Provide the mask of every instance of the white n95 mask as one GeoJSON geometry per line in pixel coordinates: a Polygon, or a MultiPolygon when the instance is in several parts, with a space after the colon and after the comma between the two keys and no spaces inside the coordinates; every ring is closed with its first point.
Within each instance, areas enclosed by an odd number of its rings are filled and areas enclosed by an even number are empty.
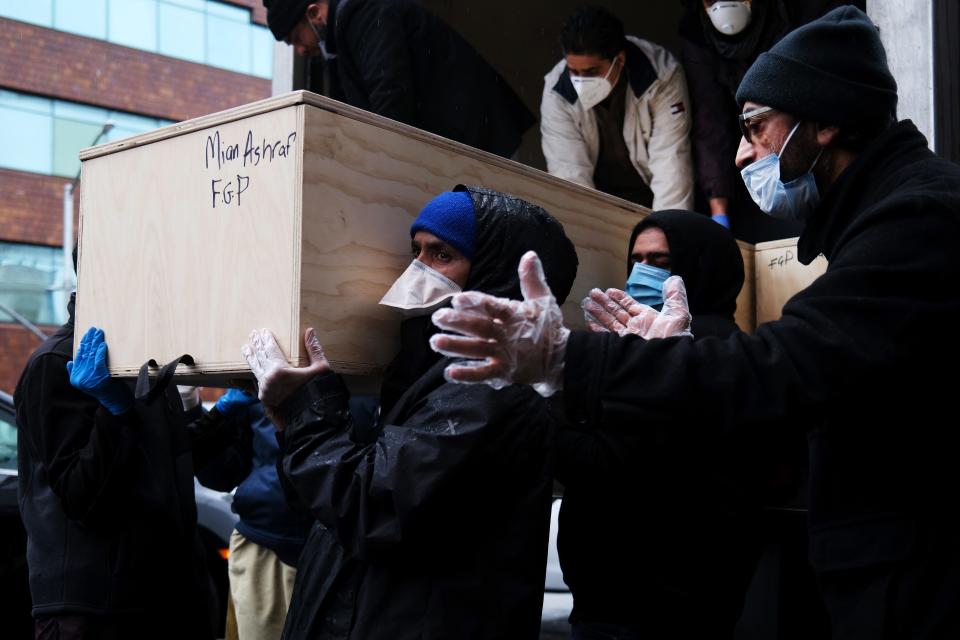
{"type": "Polygon", "coordinates": [[[609,77],[617,63],[616,57],[604,77],[587,77],[570,75],[570,79],[577,94],[580,102],[584,110],[590,110],[609,96],[613,89],[613,84],[610,82],[609,77]]]}
{"type": "Polygon", "coordinates": [[[415,258],[408,267],[394,283],[379,302],[379,304],[396,308],[409,317],[428,314],[440,307],[452,296],[462,291],[461,287],[440,273],[415,258]]]}
{"type": "Polygon", "coordinates": [[[743,1],[718,1],[707,9],[707,14],[714,28],[721,33],[728,36],[736,35],[742,32],[750,23],[751,15],[751,7],[749,2],[743,1]]]}

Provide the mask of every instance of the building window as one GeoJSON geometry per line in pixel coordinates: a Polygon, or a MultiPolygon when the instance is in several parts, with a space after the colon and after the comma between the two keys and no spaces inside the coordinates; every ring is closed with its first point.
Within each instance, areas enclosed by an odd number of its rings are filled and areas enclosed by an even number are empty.
{"type": "Polygon", "coordinates": [[[107,0],[56,0],[53,13],[53,28],[83,36],[98,39],[105,39],[107,35],[107,0]]]}
{"type": "Polygon", "coordinates": [[[20,0],[0,0],[0,16],[6,17],[24,22],[46,26],[52,26],[53,20],[53,13],[52,8],[53,0],[35,0],[27,2],[20,0]]]}
{"type": "Polygon", "coordinates": [[[183,59],[202,64],[206,63],[204,12],[167,3],[162,3],[159,7],[158,17],[159,23],[159,45],[158,52],[166,56],[183,59]]]}
{"type": "MultiPolygon", "coordinates": [[[[61,248],[34,245],[0,242],[0,303],[12,309],[31,322],[37,324],[57,325],[65,323],[67,316],[66,306],[70,292],[63,282],[64,265],[63,252],[61,248]]],[[[0,308],[0,322],[13,322],[14,318],[0,308]]]]}
{"type": "Polygon", "coordinates": [[[115,125],[100,143],[129,137],[167,125],[173,122],[66,101],[42,98],[0,89],[0,167],[29,172],[74,178],[80,169],[79,150],[90,146],[106,122],[111,121],[115,125]]]}
{"type": "Polygon", "coordinates": [[[0,16],[114,43],[133,48],[264,78],[272,77],[273,38],[266,27],[252,23],[249,9],[211,0],[0,0],[0,16]]]}
{"type": "Polygon", "coordinates": [[[29,172],[47,174],[52,173],[52,100],[6,91],[0,90],[0,166],[29,172]]]}
{"type": "MultiPolygon", "coordinates": [[[[157,22],[156,17],[158,1],[153,0],[111,0],[108,4],[108,40],[112,42],[126,46],[151,52],[157,52],[157,22]]],[[[57,4],[63,0],[54,0],[57,4]]]]}
{"type": "Polygon", "coordinates": [[[0,413],[0,468],[15,470],[17,469],[17,428],[12,418],[7,419],[3,413],[0,413]]]}

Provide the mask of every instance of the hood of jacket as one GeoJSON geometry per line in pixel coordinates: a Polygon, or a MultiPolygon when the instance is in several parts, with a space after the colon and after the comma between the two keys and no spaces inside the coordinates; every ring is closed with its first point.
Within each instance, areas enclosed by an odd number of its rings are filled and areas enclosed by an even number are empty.
{"type": "MultiPolygon", "coordinates": [[[[457,185],[454,190],[467,192],[471,198],[476,216],[476,236],[474,256],[464,290],[473,290],[516,300],[522,299],[517,268],[521,257],[529,250],[536,251],[541,260],[548,284],[561,305],[569,293],[577,273],[578,259],[572,242],[567,238],[561,224],[541,207],[507,194],[480,187],[457,185]]],[[[386,415],[403,393],[442,357],[429,347],[429,338],[439,331],[426,315],[405,319],[401,325],[401,349],[386,371],[381,391],[381,415],[386,415]]]]}
{"type": "Polygon", "coordinates": [[[627,256],[629,274],[633,244],[641,231],[652,227],[661,229],[667,238],[671,259],[671,273],[682,277],[686,287],[691,314],[696,318],[703,315],[717,315],[732,318],[736,308],[736,301],[744,282],[744,267],[742,255],[734,237],[729,231],[704,215],[683,210],[666,210],[653,213],[635,226],[630,238],[627,256]]]}
{"type": "Polygon", "coordinates": [[[518,300],[522,299],[517,268],[521,257],[529,250],[536,251],[541,260],[548,283],[558,303],[562,304],[569,293],[577,273],[578,259],[573,244],[567,237],[561,224],[543,208],[511,195],[480,187],[459,185],[453,190],[468,192],[473,203],[476,216],[476,250],[464,290],[475,290],[497,296],[518,300]]]}

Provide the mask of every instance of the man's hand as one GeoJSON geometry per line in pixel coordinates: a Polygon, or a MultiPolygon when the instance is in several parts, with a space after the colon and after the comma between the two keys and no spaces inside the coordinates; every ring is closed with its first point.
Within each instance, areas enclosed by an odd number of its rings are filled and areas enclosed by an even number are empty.
{"type": "Polygon", "coordinates": [[[266,329],[252,331],[248,342],[240,350],[257,379],[259,387],[259,400],[269,409],[277,408],[304,384],[317,375],[332,370],[313,328],[308,328],[304,336],[304,345],[311,361],[308,366],[299,368],[291,366],[282,352],[272,333],[266,329]]]}
{"type": "Polygon", "coordinates": [[[522,256],[518,269],[524,302],[499,298],[478,292],[467,292],[456,295],[452,300],[452,308],[439,309],[432,316],[433,323],[442,329],[463,334],[459,336],[440,334],[432,336],[430,343],[434,350],[448,356],[469,359],[447,366],[445,376],[448,381],[462,383],[485,383],[497,389],[516,383],[533,385],[541,395],[550,396],[562,387],[563,361],[569,330],[564,327],[561,311],[546,282],[539,258],[531,251],[522,256]]]}
{"type": "Polygon", "coordinates": [[[198,386],[182,385],[177,385],[177,389],[179,394],[184,411],[188,412],[194,409],[201,404],[200,390],[198,386]]]}
{"type": "Polygon", "coordinates": [[[633,334],[645,339],[664,338],[676,336],[693,336],[690,330],[691,316],[689,311],[684,283],[679,276],[672,276],[664,282],[664,303],[662,312],[637,302],[626,293],[618,289],[609,289],[605,292],[595,289],[581,302],[588,328],[592,331],[599,332],[610,331],[622,336],[633,334]]]}
{"type": "Polygon", "coordinates": [[[104,339],[104,331],[92,326],[84,335],[78,347],[75,359],[66,365],[71,385],[96,399],[103,406],[114,415],[119,415],[131,409],[135,400],[130,388],[119,380],[111,378],[107,365],[108,349],[104,339]]]}
{"type": "Polygon", "coordinates": [[[257,396],[237,388],[231,388],[222,396],[216,402],[215,407],[219,413],[226,417],[236,415],[248,407],[258,402],[257,396]]]}

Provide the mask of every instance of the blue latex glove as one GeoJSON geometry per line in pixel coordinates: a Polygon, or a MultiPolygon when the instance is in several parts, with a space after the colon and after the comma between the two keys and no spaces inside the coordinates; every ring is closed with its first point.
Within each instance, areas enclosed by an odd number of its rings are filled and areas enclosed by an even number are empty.
{"type": "Polygon", "coordinates": [[[215,407],[223,416],[231,416],[259,401],[257,397],[249,394],[239,389],[231,388],[222,396],[217,400],[215,407]]]}
{"type": "Polygon", "coordinates": [[[104,340],[104,331],[92,326],[82,338],[74,360],[66,364],[72,386],[93,397],[113,415],[119,415],[131,409],[135,400],[128,386],[116,379],[111,378],[107,366],[107,345],[104,340]]]}
{"type": "Polygon", "coordinates": [[[728,218],[726,214],[716,214],[712,215],[712,220],[716,222],[722,226],[728,229],[730,228],[730,223],[728,218]]]}

